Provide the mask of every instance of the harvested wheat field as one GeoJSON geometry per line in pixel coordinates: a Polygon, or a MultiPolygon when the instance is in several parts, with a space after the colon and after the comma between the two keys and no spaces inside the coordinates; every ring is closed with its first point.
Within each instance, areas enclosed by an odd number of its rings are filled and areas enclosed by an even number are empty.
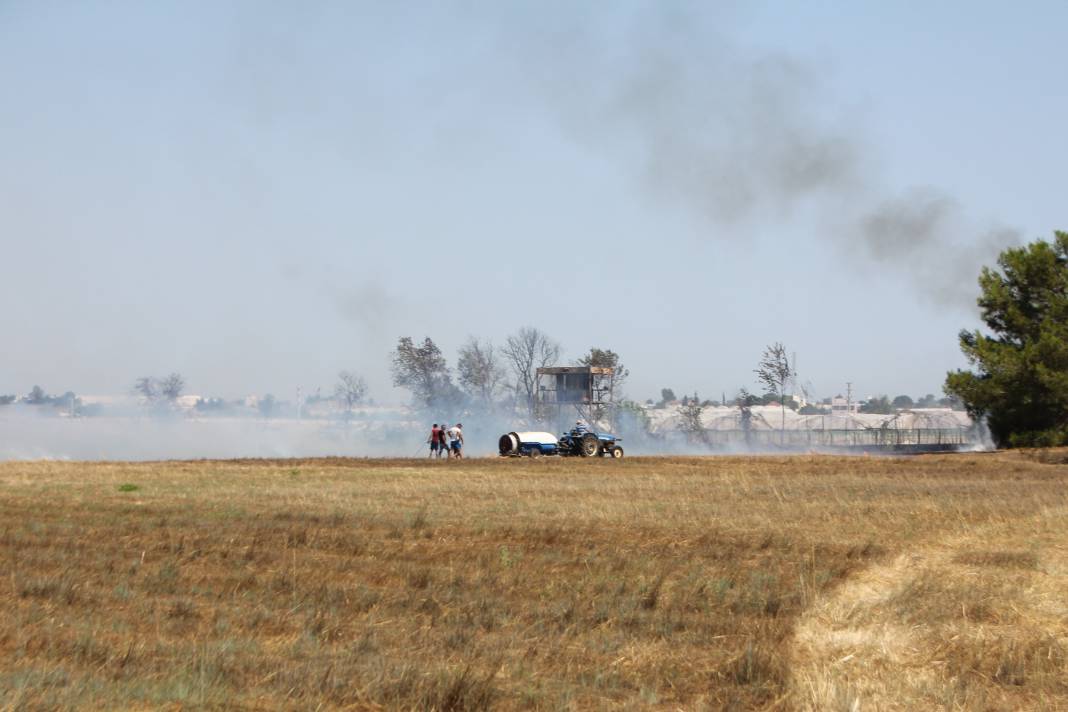
{"type": "Polygon", "coordinates": [[[445,462],[349,460],[0,464],[0,709],[685,709],[1068,709],[1068,467],[1055,455],[1002,453],[893,459],[823,457],[633,458],[620,462],[558,459],[445,462]]]}

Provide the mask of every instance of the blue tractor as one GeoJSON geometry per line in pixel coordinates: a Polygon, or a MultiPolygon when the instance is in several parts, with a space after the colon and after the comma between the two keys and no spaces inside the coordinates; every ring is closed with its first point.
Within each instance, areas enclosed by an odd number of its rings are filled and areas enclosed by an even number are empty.
{"type": "Polygon", "coordinates": [[[610,434],[589,431],[579,428],[574,428],[569,432],[562,434],[559,439],[559,454],[590,457],[610,455],[613,459],[621,459],[624,454],[623,449],[618,443],[622,439],[610,434]]]}
{"type": "Polygon", "coordinates": [[[544,455],[577,456],[587,457],[602,456],[610,456],[616,459],[623,458],[623,448],[618,444],[622,439],[606,433],[590,432],[580,428],[576,428],[558,437],[546,432],[513,432],[502,435],[499,441],[499,451],[501,456],[528,456],[534,458],[544,455]]]}

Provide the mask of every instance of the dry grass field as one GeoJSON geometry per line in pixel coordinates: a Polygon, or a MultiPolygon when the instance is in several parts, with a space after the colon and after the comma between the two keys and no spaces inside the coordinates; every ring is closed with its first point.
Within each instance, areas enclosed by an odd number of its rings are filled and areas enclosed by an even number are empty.
{"type": "Polygon", "coordinates": [[[1057,453],[1001,453],[896,459],[823,457],[629,458],[621,462],[558,459],[454,462],[342,460],[133,463],[0,462],[0,710],[39,709],[791,709],[1068,709],[1068,466],[1057,453]]]}

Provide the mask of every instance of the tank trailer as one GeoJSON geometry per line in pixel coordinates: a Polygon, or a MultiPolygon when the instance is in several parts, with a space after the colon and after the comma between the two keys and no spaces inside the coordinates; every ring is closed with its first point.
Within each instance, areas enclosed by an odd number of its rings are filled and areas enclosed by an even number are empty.
{"type": "Polygon", "coordinates": [[[499,440],[499,451],[501,456],[526,456],[534,458],[546,455],[593,457],[600,456],[610,456],[617,460],[624,456],[623,448],[618,444],[622,439],[610,434],[573,430],[558,437],[550,433],[541,431],[523,432],[512,432],[502,435],[499,440]]]}

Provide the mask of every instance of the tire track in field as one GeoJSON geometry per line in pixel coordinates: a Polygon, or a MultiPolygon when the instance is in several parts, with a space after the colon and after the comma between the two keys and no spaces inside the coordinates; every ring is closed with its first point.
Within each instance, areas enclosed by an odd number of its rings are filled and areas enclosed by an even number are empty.
{"type": "Polygon", "coordinates": [[[1068,609],[1068,519],[1063,511],[1038,516],[1041,532],[1026,526],[1017,531],[1004,525],[901,554],[891,561],[862,570],[802,615],[796,627],[790,654],[792,664],[791,697],[796,708],[808,710],[873,710],[1068,707],[1068,609]]]}

